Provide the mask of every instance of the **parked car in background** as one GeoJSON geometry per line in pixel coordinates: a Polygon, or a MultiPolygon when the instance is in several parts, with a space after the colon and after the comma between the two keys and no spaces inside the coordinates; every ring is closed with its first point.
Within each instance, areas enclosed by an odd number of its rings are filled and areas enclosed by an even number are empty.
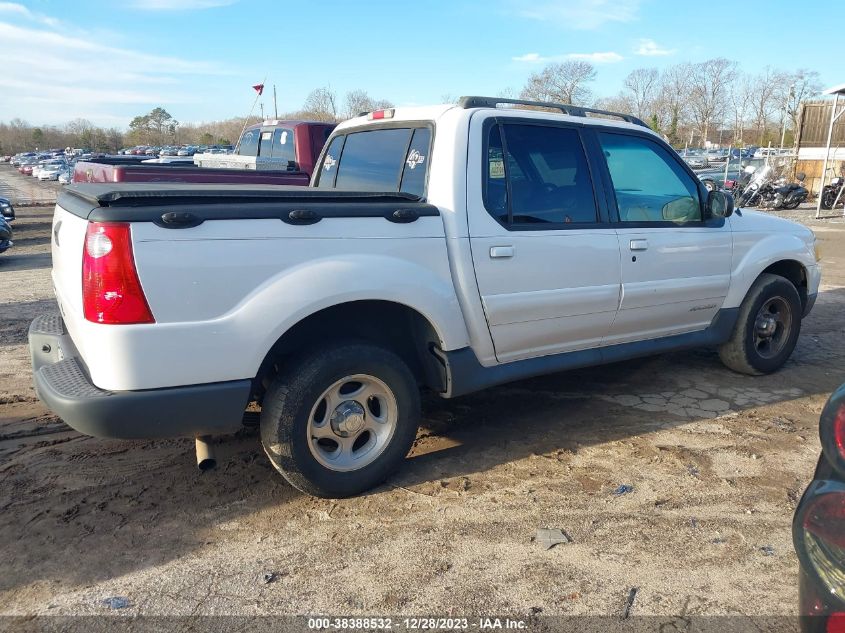
{"type": "Polygon", "coordinates": [[[728,169],[727,180],[725,177],[725,170],[724,166],[714,169],[710,168],[706,168],[696,172],[696,174],[708,190],[733,189],[733,184],[739,177],[742,172],[739,162],[735,164],[731,164],[728,169]]]}
{"type": "Polygon", "coordinates": [[[61,172],[67,168],[66,162],[62,160],[57,160],[55,161],[49,161],[43,165],[41,167],[37,175],[38,181],[57,181],[61,172]]]}
{"type": "Polygon", "coordinates": [[[4,217],[0,216],[0,253],[3,253],[13,246],[12,235],[12,229],[10,224],[4,217]]]}
{"type": "Polygon", "coordinates": [[[69,184],[72,180],[73,174],[73,167],[69,166],[59,173],[58,178],[58,182],[63,185],[69,184]]]}
{"type": "Polygon", "coordinates": [[[728,149],[711,149],[706,152],[706,158],[708,163],[722,163],[726,162],[728,155],[728,149]]]}
{"type": "Polygon", "coordinates": [[[35,152],[26,152],[17,155],[10,161],[12,165],[16,167],[20,167],[25,161],[36,156],[35,152]]]}
{"type": "Polygon", "coordinates": [[[698,151],[692,150],[679,152],[681,156],[684,160],[691,168],[695,169],[706,168],[709,164],[706,155],[698,151]]]}
{"type": "Polygon", "coordinates": [[[845,384],[842,384],[830,397],[820,416],[819,429],[822,451],[812,480],[798,504],[793,521],[793,541],[799,563],[799,614],[802,618],[802,630],[808,633],[831,633],[845,631],[845,384]]]}
{"type": "Polygon", "coordinates": [[[14,207],[9,199],[4,197],[0,197],[0,215],[6,220],[10,222],[16,219],[14,207]]]}
{"type": "Polygon", "coordinates": [[[286,120],[267,120],[246,128],[234,153],[228,155],[215,153],[199,153],[194,156],[195,164],[205,167],[217,167],[234,169],[299,171],[311,173],[314,166],[314,161],[336,124],[322,122],[286,120]]]}

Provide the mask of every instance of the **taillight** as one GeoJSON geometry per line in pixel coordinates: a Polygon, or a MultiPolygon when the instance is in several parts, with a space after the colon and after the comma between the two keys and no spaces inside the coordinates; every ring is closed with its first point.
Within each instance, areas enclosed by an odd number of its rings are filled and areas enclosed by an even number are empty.
{"type": "Polygon", "coordinates": [[[83,255],[83,312],[86,319],[95,323],[110,324],[134,324],[155,322],[142,289],[135,265],[132,249],[130,226],[126,223],[102,223],[90,222],[87,229],[83,255]]]}
{"type": "Polygon", "coordinates": [[[837,612],[828,616],[826,629],[826,633],[845,633],[845,613],[841,612],[837,612]]]}
{"type": "Polygon", "coordinates": [[[842,385],[832,394],[825,406],[820,417],[820,423],[819,430],[822,447],[825,457],[830,464],[841,473],[845,475],[845,385],[842,385]]]}
{"type": "Polygon", "coordinates": [[[818,587],[816,595],[827,604],[815,609],[815,613],[802,613],[802,615],[823,615],[825,610],[829,613],[845,605],[845,487],[839,482],[819,481],[812,483],[801,503],[795,525],[796,530],[794,534],[796,550],[806,572],[811,576],[818,587]]]}

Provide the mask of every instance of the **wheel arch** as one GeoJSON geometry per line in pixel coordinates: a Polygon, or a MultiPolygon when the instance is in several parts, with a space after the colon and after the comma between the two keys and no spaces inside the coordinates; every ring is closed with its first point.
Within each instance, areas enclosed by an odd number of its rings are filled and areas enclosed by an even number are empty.
{"type": "Polygon", "coordinates": [[[762,271],[757,277],[763,274],[774,274],[783,277],[792,283],[795,287],[801,300],[802,310],[806,308],[808,300],[808,275],[807,270],[802,263],[794,259],[782,259],[771,264],[762,271]]]}
{"type": "Polygon", "coordinates": [[[775,274],[788,280],[796,287],[802,302],[802,308],[806,308],[809,300],[808,292],[815,291],[818,276],[811,273],[810,268],[816,264],[815,256],[805,240],[797,235],[778,232],[765,236],[742,248],[747,250],[733,262],[731,277],[731,286],[723,304],[725,308],[739,307],[758,278],[764,273],[775,274]]]}
{"type": "Polygon", "coordinates": [[[446,391],[446,368],[433,349],[444,349],[444,341],[432,321],[416,308],[396,301],[375,299],[363,299],[340,303],[314,311],[300,320],[278,337],[264,357],[257,371],[254,382],[254,397],[260,402],[270,383],[284,362],[311,346],[331,340],[355,339],[381,345],[399,355],[413,373],[419,384],[437,391],[446,391]]]}

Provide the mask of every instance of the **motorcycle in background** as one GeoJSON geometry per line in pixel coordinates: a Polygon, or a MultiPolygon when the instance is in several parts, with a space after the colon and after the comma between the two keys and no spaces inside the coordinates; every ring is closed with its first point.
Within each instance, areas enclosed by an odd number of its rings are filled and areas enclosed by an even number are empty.
{"type": "Polygon", "coordinates": [[[845,201],[845,196],[842,195],[845,190],[842,176],[831,179],[830,183],[823,188],[821,196],[821,207],[827,210],[832,209],[840,203],[845,201]]]}
{"type": "Polygon", "coordinates": [[[795,209],[808,198],[809,191],[802,185],[806,175],[802,172],[796,173],[797,183],[788,183],[783,179],[775,180],[772,175],[772,166],[766,166],[758,170],[751,167],[746,168],[745,172],[750,175],[750,179],[739,196],[737,202],[737,206],[750,206],[766,209],[795,209]]]}

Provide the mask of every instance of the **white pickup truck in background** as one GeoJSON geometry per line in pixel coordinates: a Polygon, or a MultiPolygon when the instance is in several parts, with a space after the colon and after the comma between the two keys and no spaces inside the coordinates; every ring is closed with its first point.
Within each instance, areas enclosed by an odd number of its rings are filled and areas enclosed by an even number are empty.
{"type": "Polygon", "coordinates": [[[334,497],[353,495],[380,483],[402,462],[416,436],[422,386],[450,398],[520,378],[696,346],[717,346],[727,367],[753,375],[780,369],[795,347],[802,319],[815,303],[820,274],[812,232],[798,224],[734,207],[730,195],[707,191],[677,153],[636,118],[563,105],[545,104],[546,110],[520,108],[533,103],[465,96],[457,105],[377,111],[339,125],[327,142],[309,188],[211,185],[78,185],[59,198],[53,222],[53,279],[61,314],[39,316],[29,330],[35,385],[40,398],[72,427],[91,435],[127,438],[207,436],[237,432],[250,402],[260,406],[261,442],[273,465],[295,486],[311,494],[334,497]]]}

